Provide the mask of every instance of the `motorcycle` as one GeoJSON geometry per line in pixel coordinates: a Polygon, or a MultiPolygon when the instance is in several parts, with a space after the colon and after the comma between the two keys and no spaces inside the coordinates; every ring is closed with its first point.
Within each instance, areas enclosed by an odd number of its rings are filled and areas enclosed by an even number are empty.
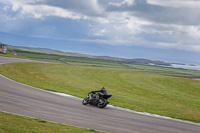
{"type": "Polygon", "coordinates": [[[107,106],[107,104],[108,104],[110,103],[106,100],[112,96],[112,95],[107,94],[107,95],[102,94],[100,93],[96,93],[96,95],[93,91],[91,92],[89,92],[87,97],[82,100],[82,104],[85,105],[89,104],[92,105],[98,106],[99,108],[103,108],[107,106]],[[93,99],[90,100],[89,95],[91,94],[89,93],[93,93],[93,99]]]}

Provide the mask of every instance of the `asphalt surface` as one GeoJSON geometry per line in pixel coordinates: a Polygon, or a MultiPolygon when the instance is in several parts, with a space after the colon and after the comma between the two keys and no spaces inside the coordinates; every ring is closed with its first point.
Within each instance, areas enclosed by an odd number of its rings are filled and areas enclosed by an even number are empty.
{"type": "MultiPolygon", "coordinates": [[[[200,124],[198,124],[171,119],[167,119],[144,115],[136,113],[129,111],[118,109],[114,107],[109,106],[103,109],[98,108],[93,106],[87,105],[86,106],[82,105],[81,100],[77,98],[62,96],[45,91],[32,87],[24,85],[8,79],[0,75],[0,110],[11,113],[18,114],[30,117],[39,118],[50,121],[87,128],[90,128],[107,132],[120,133],[200,133],[200,124]]],[[[0,64],[6,63],[17,62],[32,62],[29,60],[16,59],[10,58],[0,57],[0,64]]]]}

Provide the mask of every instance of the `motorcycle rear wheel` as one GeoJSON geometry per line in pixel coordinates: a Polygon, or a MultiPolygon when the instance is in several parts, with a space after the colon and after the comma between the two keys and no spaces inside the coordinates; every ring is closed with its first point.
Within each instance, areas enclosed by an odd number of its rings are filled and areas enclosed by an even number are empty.
{"type": "Polygon", "coordinates": [[[96,105],[100,108],[103,108],[107,106],[108,103],[106,99],[100,99],[98,104],[96,105]]]}

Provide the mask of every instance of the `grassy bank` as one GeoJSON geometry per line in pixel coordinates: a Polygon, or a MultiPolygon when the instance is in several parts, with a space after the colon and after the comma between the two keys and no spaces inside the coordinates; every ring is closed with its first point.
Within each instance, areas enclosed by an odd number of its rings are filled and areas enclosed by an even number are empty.
{"type": "Polygon", "coordinates": [[[73,126],[70,126],[62,124],[50,122],[40,119],[29,118],[27,117],[17,115],[6,113],[0,111],[0,132],[3,133],[81,133],[99,133],[99,132],[92,129],[86,129],[73,126]]]}
{"type": "Polygon", "coordinates": [[[11,51],[7,50],[7,54],[0,53],[0,56],[7,57],[20,58],[18,56],[14,55],[11,51]]]}
{"type": "Polygon", "coordinates": [[[134,110],[152,113],[170,117],[193,121],[196,122],[200,122],[200,88],[200,81],[194,80],[161,75],[150,73],[133,71],[120,69],[106,68],[86,66],[82,66],[61,64],[54,64],[28,63],[16,63],[14,64],[8,64],[0,65],[0,73],[10,78],[23,83],[40,88],[55,91],[69,94],[80,97],[85,97],[89,91],[93,90],[97,90],[103,86],[107,87],[108,92],[114,96],[109,100],[113,106],[114,105],[132,109],[134,110]]]}

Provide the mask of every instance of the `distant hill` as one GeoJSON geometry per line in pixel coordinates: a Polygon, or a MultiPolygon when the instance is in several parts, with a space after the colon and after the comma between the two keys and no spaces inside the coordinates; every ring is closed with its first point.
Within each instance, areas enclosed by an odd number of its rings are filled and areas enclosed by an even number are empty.
{"type": "Polygon", "coordinates": [[[87,54],[75,53],[69,52],[65,52],[57,50],[55,50],[47,48],[42,48],[28,47],[14,46],[8,45],[8,50],[10,50],[16,53],[18,52],[16,51],[22,51],[38,53],[48,54],[57,55],[66,56],[77,57],[88,58],[102,60],[119,61],[119,62],[134,63],[143,64],[154,65],[171,66],[171,64],[166,62],[160,61],[155,61],[147,59],[140,58],[136,58],[132,59],[122,58],[106,56],[98,56],[87,54]]]}

